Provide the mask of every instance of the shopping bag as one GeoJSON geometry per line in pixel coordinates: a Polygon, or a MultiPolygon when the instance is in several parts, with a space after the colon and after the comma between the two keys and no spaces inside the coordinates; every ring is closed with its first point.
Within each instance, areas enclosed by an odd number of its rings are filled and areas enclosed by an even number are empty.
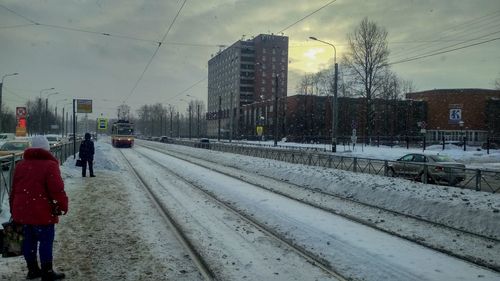
{"type": "Polygon", "coordinates": [[[1,247],[2,257],[13,257],[22,255],[23,233],[23,225],[13,222],[11,219],[10,221],[2,224],[3,228],[2,243],[1,247]]]}
{"type": "Polygon", "coordinates": [[[78,167],[82,167],[83,165],[83,163],[81,159],[77,159],[76,162],[76,166],[78,167]]]}

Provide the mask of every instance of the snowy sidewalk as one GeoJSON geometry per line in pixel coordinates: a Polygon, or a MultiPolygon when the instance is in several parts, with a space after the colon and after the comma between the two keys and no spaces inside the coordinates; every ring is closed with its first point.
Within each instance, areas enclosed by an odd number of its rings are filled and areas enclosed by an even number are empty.
{"type": "MultiPolygon", "coordinates": [[[[55,268],[65,272],[68,280],[201,280],[196,270],[192,267],[191,262],[156,212],[139,186],[133,189],[135,179],[126,173],[124,168],[117,166],[117,159],[108,159],[116,156],[109,144],[97,143],[95,165],[96,178],[82,178],[80,169],[75,167],[72,157],[61,168],[67,193],[70,201],[68,214],[60,218],[60,222],[56,227],[56,240],[54,246],[54,262],[55,268]]],[[[25,263],[22,257],[0,259],[0,280],[25,280],[26,274],[25,263]]]]}

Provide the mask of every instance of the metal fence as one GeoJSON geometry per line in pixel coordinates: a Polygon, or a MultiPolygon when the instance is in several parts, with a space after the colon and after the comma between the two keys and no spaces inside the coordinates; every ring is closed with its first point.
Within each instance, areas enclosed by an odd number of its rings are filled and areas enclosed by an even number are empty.
{"type": "MultiPolygon", "coordinates": [[[[11,189],[14,171],[16,162],[21,161],[23,154],[21,153],[17,153],[12,155],[4,156],[0,157],[0,214],[2,211],[2,203],[9,196],[11,189]]],[[[58,159],[61,164],[65,162],[67,158],[75,154],[73,143],[66,143],[52,147],[51,146],[51,151],[54,156],[58,159]]],[[[80,145],[80,141],[77,141],[77,151],[80,145]]]]}
{"type": "MultiPolygon", "coordinates": [[[[453,167],[421,163],[396,161],[346,156],[338,156],[324,151],[324,149],[317,148],[315,149],[299,147],[275,147],[253,146],[241,144],[219,143],[205,144],[203,148],[219,151],[275,160],[298,164],[303,164],[307,165],[338,169],[355,172],[394,177],[400,177],[425,183],[432,183],[442,185],[454,186],[462,188],[495,193],[500,192],[500,172],[477,169],[466,169],[459,167],[453,167]]],[[[175,140],[176,144],[194,147],[200,147],[199,143],[190,141],[175,140]]]]}

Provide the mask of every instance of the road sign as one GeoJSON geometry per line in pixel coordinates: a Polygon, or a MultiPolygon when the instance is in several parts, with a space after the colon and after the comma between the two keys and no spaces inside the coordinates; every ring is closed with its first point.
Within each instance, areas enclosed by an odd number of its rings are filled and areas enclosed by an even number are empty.
{"type": "Polygon", "coordinates": [[[16,116],[18,119],[21,118],[25,118],[27,114],[27,112],[26,107],[16,107],[16,116]]]}
{"type": "Polygon", "coordinates": [[[258,126],[257,125],[256,130],[258,136],[262,136],[263,132],[263,126],[258,126]]]}
{"type": "Polygon", "coordinates": [[[76,101],[77,103],[76,105],[77,113],[92,113],[92,100],[77,99],[76,101]]]}
{"type": "Polygon", "coordinates": [[[101,130],[107,130],[108,122],[109,121],[105,118],[99,118],[97,119],[98,125],[98,129],[101,130]]]}

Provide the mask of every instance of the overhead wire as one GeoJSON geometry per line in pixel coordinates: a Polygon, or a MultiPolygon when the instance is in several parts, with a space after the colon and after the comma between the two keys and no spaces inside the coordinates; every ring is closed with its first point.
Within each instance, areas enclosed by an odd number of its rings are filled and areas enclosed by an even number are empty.
{"type": "Polygon", "coordinates": [[[145,67],[143,71],[134,85],[130,93],[123,101],[124,104],[134,93],[141,80],[142,80],[147,70],[148,69],[159,50],[162,44],[165,40],[170,31],[177,19],[185,4],[187,0],[184,0],[181,6],[177,12],[174,18],[160,41],[153,54],[148,62],[145,67]]]}
{"type": "Polygon", "coordinates": [[[448,50],[433,53],[416,57],[401,60],[393,62],[388,63],[387,65],[392,65],[407,62],[421,59],[446,53],[471,47],[488,43],[493,41],[500,40],[500,37],[497,37],[480,42],[463,46],[448,50]]]}
{"type": "MultiPolygon", "coordinates": [[[[425,44],[428,42],[423,42],[407,49],[400,50],[392,53],[391,56],[394,59],[404,56],[408,56],[416,52],[419,52],[423,50],[428,49],[433,47],[442,40],[444,41],[451,38],[455,39],[466,36],[470,34],[475,34],[477,33],[472,31],[482,27],[482,31],[486,31],[484,28],[484,21],[494,20],[492,28],[496,28],[495,23],[498,23],[495,18],[500,16],[500,10],[499,10],[492,13],[476,18],[470,20],[457,25],[451,26],[441,31],[439,34],[435,35],[432,41],[437,41],[432,44],[425,44]],[[435,36],[439,36],[437,40],[435,36]],[[465,29],[460,27],[465,26],[465,29]]],[[[462,38],[457,40],[463,40],[462,38]]],[[[491,24],[487,22],[486,24],[491,24]]]]}
{"type": "Polygon", "coordinates": [[[304,20],[309,17],[325,8],[330,5],[337,1],[336,0],[332,0],[319,8],[310,13],[298,20],[291,24],[276,33],[282,33],[288,29],[304,20]]]}
{"type": "Polygon", "coordinates": [[[18,28],[30,26],[36,25],[32,23],[29,24],[23,24],[8,26],[0,26],[0,29],[9,29],[18,28]]]}

